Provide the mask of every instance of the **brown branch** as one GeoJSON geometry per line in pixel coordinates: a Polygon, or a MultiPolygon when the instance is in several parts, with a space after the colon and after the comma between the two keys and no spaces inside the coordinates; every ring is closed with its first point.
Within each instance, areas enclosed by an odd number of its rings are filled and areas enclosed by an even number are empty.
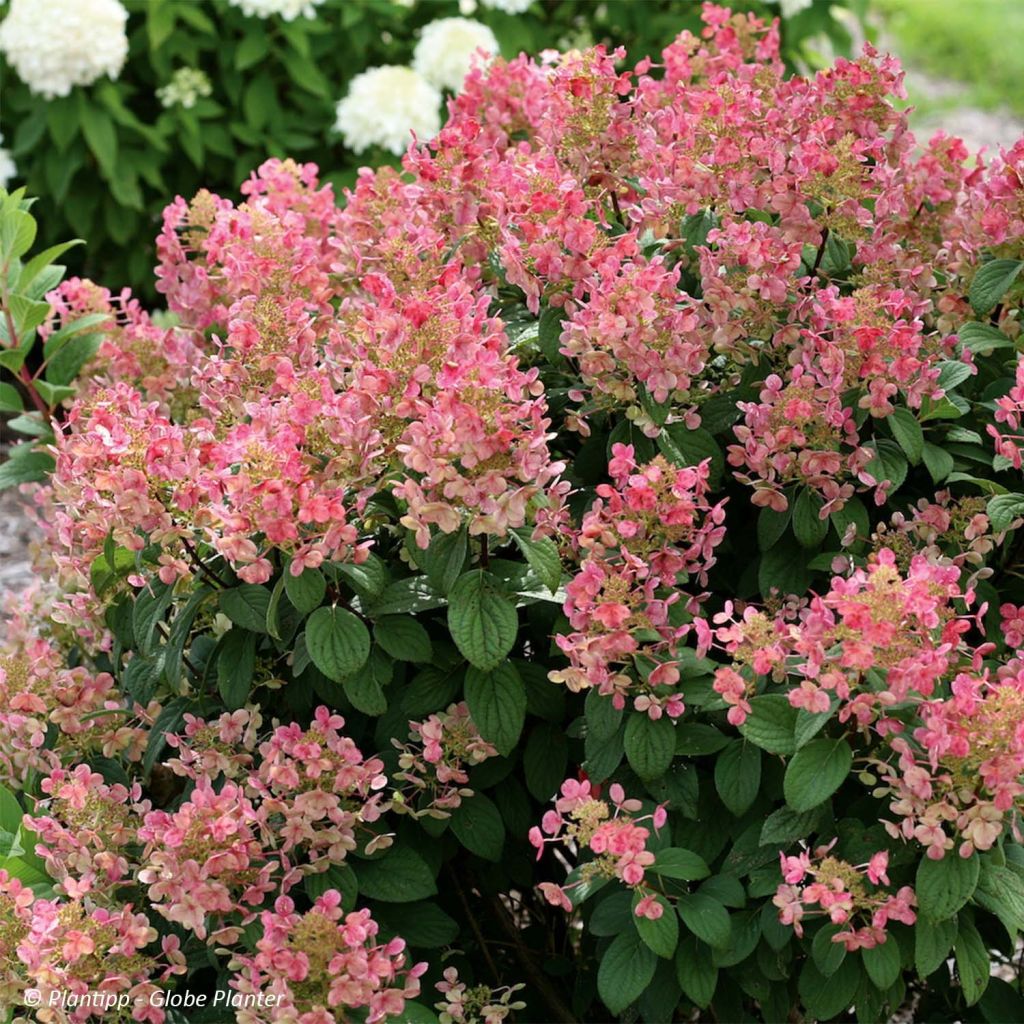
{"type": "Polygon", "coordinates": [[[551,1024],[578,1024],[578,1020],[564,1000],[557,988],[551,980],[534,961],[532,952],[523,941],[521,933],[498,896],[491,896],[488,902],[496,921],[513,943],[519,961],[526,975],[539,992],[552,1013],[551,1024]]]}
{"type": "Polygon", "coordinates": [[[476,917],[468,901],[465,891],[460,882],[457,873],[450,863],[447,867],[448,873],[452,880],[455,890],[471,928],[491,972],[495,985],[501,985],[501,975],[491,954],[487,941],[483,935],[476,917]]]}

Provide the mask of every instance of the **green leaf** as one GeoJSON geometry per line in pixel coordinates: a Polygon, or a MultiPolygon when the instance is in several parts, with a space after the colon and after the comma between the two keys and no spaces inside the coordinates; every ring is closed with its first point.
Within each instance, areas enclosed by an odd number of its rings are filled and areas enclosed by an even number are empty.
{"type": "Polygon", "coordinates": [[[367,614],[374,619],[391,614],[412,614],[436,608],[445,604],[445,597],[434,590],[428,580],[420,576],[414,576],[389,584],[376,600],[371,600],[368,605],[367,614]]]}
{"type": "Polygon", "coordinates": [[[710,870],[706,862],[697,854],[685,848],[669,847],[657,851],[655,858],[655,863],[647,870],[663,877],[686,881],[694,881],[708,877],[710,870]]]}
{"type": "Polygon", "coordinates": [[[812,960],[807,960],[801,972],[798,984],[800,996],[809,1018],[818,1021],[827,1021],[839,1016],[854,1003],[861,980],[860,965],[856,957],[846,957],[838,969],[830,976],[826,977],[818,969],[812,960]]]}
{"type": "Polygon", "coordinates": [[[712,726],[696,722],[684,722],[676,724],[676,754],[692,757],[716,753],[730,743],[730,738],[712,726]]]}
{"type": "Polygon", "coordinates": [[[919,863],[916,877],[915,890],[921,913],[934,920],[939,921],[952,917],[966,904],[976,889],[980,871],[980,858],[976,855],[966,859],[948,852],[940,861],[925,857],[919,863]]]}
{"type": "Polygon", "coordinates": [[[270,593],[265,587],[251,584],[243,584],[238,587],[221,591],[219,595],[219,603],[221,610],[236,625],[256,633],[267,633],[267,619],[271,597],[270,593]]]}
{"type": "Polygon", "coordinates": [[[31,248],[35,240],[37,229],[35,218],[25,210],[15,208],[4,210],[0,216],[0,256],[5,265],[19,258],[31,248]]]}
{"type": "Polygon", "coordinates": [[[759,838],[760,844],[788,843],[801,838],[805,838],[820,828],[822,817],[822,809],[820,806],[810,811],[799,813],[787,807],[780,807],[765,819],[759,838]]]}
{"type": "Polygon", "coordinates": [[[958,932],[958,924],[955,916],[941,921],[933,919],[920,912],[914,929],[915,949],[915,966],[920,977],[925,978],[945,964],[958,932]]]}
{"type": "Polygon", "coordinates": [[[794,735],[797,718],[797,710],[791,705],[786,697],[780,694],[766,694],[750,699],[751,711],[739,730],[746,739],[770,753],[785,755],[793,754],[796,748],[794,735]]]}
{"type": "Polygon", "coordinates": [[[313,664],[329,679],[339,682],[353,675],[361,669],[369,657],[371,644],[370,635],[364,623],[353,613],[343,608],[326,606],[317,609],[308,619],[305,632],[305,643],[313,664]]]}
{"type": "Polygon", "coordinates": [[[824,977],[830,977],[841,967],[846,957],[847,951],[843,943],[834,941],[835,936],[844,930],[842,925],[829,923],[825,923],[814,935],[811,951],[814,964],[824,977]]]}
{"type": "Polygon", "coordinates": [[[731,936],[731,926],[729,914],[725,907],[717,900],[703,892],[698,892],[680,896],[677,906],[678,912],[683,922],[692,934],[714,948],[723,949],[728,947],[731,936]]]}
{"type": "Polygon", "coordinates": [[[487,860],[496,862],[501,860],[505,842],[505,829],[501,815],[495,804],[485,795],[478,793],[471,797],[463,799],[459,806],[453,810],[450,821],[451,831],[463,846],[468,850],[487,860]]]}
{"type": "Polygon", "coordinates": [[[561,560],[557,544],[549,538],[532,539],[530,535],[532,531],[527,528],[511,530],[513,538],[537,576],[553,594],[560,587],[562,572],[561,560]]]}
{"type": "Polygon", "coordinates": [[[901,972],[901,957],[898,942],[890,936],[887,940],[873,947],[863,949],[862,955],[865,971],[873,983],[881,990],[887,990],[895,983],[901,972]]]}
{"type": "Polygon", "coordinates": [[[765,552],[771,549],[780,539],[786,531],[792,517],[792,506],[788,505],[785,511],[779,512],[767,507],[762,508],[758,516],[757,527],[758,546],[760,551],[765,552]]]}
{"type": "Polygon", "coordinates": [[[33,451],[29,444],[17,446],[9,451],[7,461],[0,465],[0,490],[24,483],[43,479],[54,467],[54,457],[45,451],[33,451]]]}
{"type": "Polygon", "coordinates": [[[787,766],[783,785],[786,802],[794,810],[800,812],[810,810],[824,801],[836,791],[847,777],[852,763],[852,752],[845,740],[820,739],[811,742],[797,752],[787,766]]]}
{"type": "Polygon", "coordinates": [[[1002,332],[990,324],[978,322],[968,322],[958,329],[957,334],[961,347],[977,355],[985,356],[998,349],[1013,349],[1016,344],[1002,332]]]}
{"type": "Polygon", "coordinates": [[[624,712],[620,709],[615,708],[611,696],[602,695],[596,688],[592,688],[587,691],[584,707],[587,735],[599,740],[608,739],[617,733],[620,727],[624,712]]]}
{"type": "Polygon", "coordinates": [[[991,966],[987,948],[970,915],[964,914],[959,918],[957,938],[954,943],[954,952],[956,967],[967,1006],[973,1005],[980,999],[988,985],[991,971],[991,966]]]}
{"type": "Polygon", "coordinates": [[[437,893],[434,876],[424,859],[408,846],[393,846],[382,858],[367,861],[351,862],[358,879],[359,892],[368,898],[390,903],[407,903],[428,898],[437,893]]]}
{"type": "Polygon", "coordinates": [[[468,547],[468,535],[465,526],[452,533],[438,533],[432,539],[427,549],[417,553],[417,559],[427,576],[430,583],[440,594],[447,594],[461,575],[466,559],[468,547]]]}
{"type": "Polygon", "coordinates": [[[21,412],[25,408],[20,394],[12,385],[5,383],[0,383],[0,412],[21,412]]]}
{"type": "Polygon", "coordinates": [[[380,618],[374,625],[374,638],[383,650],[396,660],[412,662],[430,662],[433,654],[430,638],[425,628],[412,616],[391,615],[380,618]]]}
{"type": "Polygon", "coordinates": [[[531,795],[539,801],[545,803],[555,795],[565,777],[568,761],[568,742],[563,728],[558,723],[542,722],[532,730],[523,753],[523,766],[526,784],[531,795]]]}
{"type": "Polygon", "coordinates": [[[322,572],[318,569],[306,567],[298,577],[286,570],[284,574],[284,586],[288,599],[296,610],[303,614],[308,614],[321,605],[326,592],[326,581],[322,572]]]}
{"type": "Polygon", "coordinates": [[[981,868],[976,889],[973,896],[975,902],[996,915],[1003,924],[1011,938],[1015,938],[1018,931],[1024,930],[1024,881],[1012,869],[993,862],[989,856],[981,859],[981,868]]]}
{"type": "Polygon", "coordinates": [[[989,499],[986,509],[993,531],[999,533],[1009,530],[1017,518],[1024,516],[1024,494],[1012,493],[1008,494],[999,494],[989,499]]]}
{"type": "Polygon", "coordinates": [[[346,696],[355,708],[365,714],[372,716],[381,716],[387,709],[387,699],[384,692],[382,683],[368,667],[341,681],[346,696]]]}
{"type": "Polygon", "coordinates": [[[132,611],[132,627],[136,645],[143,655],[150,653],[153,646],[153,637],[157,622],[161,621],[172,601],[172,588],[158,580],[142,589],[136,597],[132,611]]]}
{"type": "Polygon", "coordinates": [[[799,543],[806,548],[817,548],[825,538],[829,526],[828,518],[821,519],[820,513],[823,503],[820,497],[812,489],[805,487],[799,493],[794,504],[792,518],[794,533],[799,543]]]}
{"type": "Polygon", "coordinates": [[[695,1005],[705,1010],[710,1004],[716,989],[718,977],[718,969],[714,964],[710,950],[692,936],[685,936],[680,943],[675,957],[676,977],[683,992],[695,1005]]]}
{"type": "Polygon", "coordinates": [[[948,393],[972,376],[972,367],[968,364],[958,360],[949,360],[938,363],[939,373],[936,385],[948,393]]]}
{"type": "Polygon", "coordinates": [[[228,711],[234,711],[244,706],[252,688],[257,636],[248,630],[232,629],[226,634],[221,643],[217,664],[218,691],[228,711]]]}
{"type": "Polygon", "coordinates": [[[599,995],[605,1005],[612,1014],[619,1014],[642,994],[653,978],[657,965],[658,958],[643,942],[635,929],[628,929],[616,937],[606,951],[599,965],[597,982],[599,995]]]}
{"type": "MultiPolygon", "coordinates": [[[[374,908],[374,917],[383,925],[402,937],[410,946],[425,949],[436,949],[453,944],[459,935],[459,924],[433,902],[420,901],[402,906],[383,906],[374,908]]],[[[402,1017],[403,1024],[409,1022],[407,1002],[403,1008],[402,1017]]]]}
{"type": "Polygon", "coordinates": [[[887,491],[890,497],[896,492],[906,479],[908,468],[907,460],[898,446],[893,442],[886,439],[882,439],[865,444],[866,448],[875,450],[875,454],[865,467],[867,472],[873,476],[878,483],[888,482],[887,491]]]}
{"type": "Polygon", "coordinates": [[[695,466],[706,460],[710,461],[708,482],[712,489],[717,488],[721,481],[725,465],[725,459],[720,446],[710,432],[702,427],[690,430],[684,423],[672,423],[663,428],[657,439],[659,447],[668,459],[682,466],[695,466]]]}
{"type": "Polygon", "coordinates": [[[524,723],[526,710],[526,690],[520,675],[513,665],[506,663],[488,673],[471,666],[467,671],[465,681],[465,697],[473,720],[484,739],[491,743],[504,755],[510,754],[519,738],[524,723]]]}
{"type": "Polygon", "coordinates": [[[896,408],[887,420],[894,437],[906,456],[911,465],[918,465],[922,459],[924,446],[924,436],[922,428],[912,412],[904,408],[896,408]]]}
{"type": "Polygon", "coordinates": [[[118,142],[115,126],[109,115],[101,108],[85,99],[84,94],[80,93],[79,114],[82,132],[90,149],[95,157],[105,178],[113,178],[117,172],[118,142]]]}
{"type": "Polygon", "coordinates": [[[675,752],[675,736],[673,722],[667,715],[653,721],[646,713],[634,712],[627,718],[624,737],[625,754],[630,765],[643,781],[650,781],[662,775],[668,770],[675,752]]]}
{"type": "Polygon", "coordinates": [[[518,618],[515,607],[504,591],[499,581],[489,573],[478,569],[464,574],[453,587],[449,595],[448,623],[452,637],[460,651],[474,667],[484,670],[494,669],[504,661],[515,643],[518,627],[518,618]]]}
{"type": "Polygon", "coordinates": [[[1024,264],[1020,260],[996,259],[982,265],[976,272],[969,290],[969,301],[976,314],[983,316],[991,312],[1010,288],[1024,264]]]}
{"type": "Polygon", "coordinates": [[[805,550],[792,537],[784,536],[762,555],[758,569],[758,585],[762,595],[769,595],[774,588],[784,595],[792,594],[801,595],[807,590],[810,583],[810,575],[806,565],[807,557],[805,550]]]}
{"type": "Polygon", "coordinates": [[[933,481],[937,485],[943,482],[954,469],[954,457],[944,449],[926,441],[922,449],[922,459],[933,481]]]}
{"type": "MultiPolygon", "coordinates": [[[[403,612],[421,609],[411,607],[380,608],[379,605],[402,601],[409,602],[415,595],[408,590],[415,590],[415,585],[424,582],[413,578],[399,581],[389,587],[389,574],[385,563],[372,553],[360,564],[345,562],[330,564],[330,569],[342,577],[361,598],[376,602],[372,610],[373,615],[387,614],[392,611],[403,612]]],[[[426,594],[417,594],[418,599],[422,601],[426,594]]],[[[438,604],[429,604],[424,607],[436,607],[438,604]]]]}
{"type": "Polygon", "coordinates": [[[738,740],[726,747],[716,758],[714,777],[716,789],[726,807],[735,815],[742,816],[754,802],[760,786],[761,774],[761,750],[752,743],[738,740]]]}
{"type": "MultiPolygon", "coordinates": [[[[672,958],[676,951],[679,939],[679,920],[670,903],[662,896],[658,895],[656,899],[663,909],[661,917],[654,919],[634,916],[634,924],[644,944],[659,957],[666,959],[672,958]]],[[[637,890],[633,899],[634,910],[641,899],[641,894],[637,890]]]]}

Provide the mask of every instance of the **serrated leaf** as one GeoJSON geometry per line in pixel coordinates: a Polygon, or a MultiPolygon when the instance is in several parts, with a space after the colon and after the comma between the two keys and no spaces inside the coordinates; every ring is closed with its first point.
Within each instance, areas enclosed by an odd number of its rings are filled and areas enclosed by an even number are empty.
{"type": "Polygon", "coordinates": [[[557,544],[549,538],[531,539],[530,530],[525,528],[511,530],[514,539],[531,567],[542,582],[554,594],[560,586],[562,571],[561,560],[557,544]]]}
{"type": "Polygon", "coordinates": [[[710,949],[692,936],[685,936],[680,943],[675,957],[676,977],[683,992],[695,1005],[703,1009],[709,1006],[716,990],[719,970],[713,963],[710,949]]]}
{"type": "Polygon", "coordinates": [[[796,753],[787,766],[783,786],[786,802],[793,809],[799,812],[811,810],[829,798],[842,784],[847,777],[852,763],[852,752],[845,740],[820,739],[811,742],[796,753]]]}
{"type": "Polygon", "coordinates": [[[823,504],[822,500],[812,489],[805,487],[800,491],[793,505],[792,521],[794,534],[803,548],[817,548],[825,538],[829,525],[827,517],[823,520],[820,515],[823,504]]]}
{"type": "Polygon", "coordinates": [[[864,446],[869,449],[874,448],[875,454],[865,467],[867,472],[872,475],[879,484],[888,483],[887,491],[890,497],[905,481],[908,470],[907,460],[898,446],[893,442],[886,439],[882,439],[864,446]]]}
{"type": "Polygon", "coordinates": [[[958,932],[954,945],[954,952],[957,971],[967,1006],[973,1005],[981,998],[989,982],[991,971],[989,954],[985,943],[974,924],[972,917],[968,915],[961,915],[958,926],[958,932]]]}
{"type": "Polygon", "coordinates": [[[515,607],[496,578],[489,573],[478,569],[464,574],[453,587],[449,595],[448,624],[453,639],[461,652],[474,667],[484,670],[494,669],[505,660],[515,643],[518,627],[518,618],[515,607]]]}
{"type": "Polygon", "coordinates": [[[251,584],[243,584],[238,587],[221,591],[219,595],[219,603],[221,610],[235,624],[256,633],[266,633],[271,594],[265,587],[251,584]]]}
{"type": "Polygon", "coordinates": [[[417,559],[427,576],[432,586],[441,594],[447,594],[461,575],[465,564],[468,548],[468,535],[466,527],[452,533],[438,533],[432,538],[428,547],[417,555],[417,559]]]}
{"type": "Polygon", "coordinates": [[[953,853],[947,853],[942,859],[936,860],[926,857],[919,862],[914,889],[921,912],[936,922],[952,917],[964,906],[974,893],[980,873],[980,860],[977,855],[964,859],[953,853]]]}
{"type": "Polygon", "coordinates": [[[728,946],[731,935],[731,926],[729,914],[725,907],[717,900],[705,893],[698,892],[680,896],[677,906],[678,913],[689,931],[698,938],[714,948],[723,949],[728,946]]]}
{"type": "Polygon", "coordinates": [[[771,753],[786,755],[796,752],[794,735],[797,718],[797,709],[793,708],[786,697],[780,694],[766,694],[750,699],[751,710],[743,724],[739,728],[740,733],[751,742],[771,753]]]}
{"type": "MultiPolygon", "coordinates": [[[[668,900],[659,895],[656,899],[663,909],[662,915],[655,919],[634,915],[634,924],[644,944],[659,957],[669,960],[675,954],[679,939],[679,920],[668,900]]],[[[641,894],[638,890],[633,897],[634,910],[641,899],[641,894]]]]}
{"type": "Polygon", "coordinates": [[[668,770],[675,752],[675,736],[673,722],[667,715],[653,721],[644,713],[634,712],[627,718],[624,736],[624,749],[629,764],[641,779],[647,781],[657,778],[668,770]]]}
{"type": "Polygon", "coordinates": [[[985,356],[998,349],[1011,349],[1015,347],[1014,342],[993,325],[979,322],[968,322],[958,329],[957,334],[961,347],[977,355],[985,356]]]}
{"type": "Polygon", "coordinates": [[[289,571],[284,572],[284,588],[288,598],[294,608],[302,614],[308,614],[317,608],[322,602],[326,592],[326,581],[324,575],[319,569],[306,567],[300,575],[296,576],[289,571]]]}
{"type": "Polygon", "coordinates": [[[234,711],[244,706],[252,687],[256,647],[256,635],[248,630],[240,629],[232,629],[222,638],[217,664],[218,691],[228,711],[234,711]]]}
{"type": "Polygon", "coordinates": [[[430,661],[432,657],[432,647],[429,635],[423,625],[411,616],[390,615],[379,618],[374,625],[374,638],[383,650],[396,660],[421,663],[430,661]]]}
{"type": "Polygon", "coordinates": [[[598,969],[598,992],[605,1005],[612,1014],[619,1014],[642,994],[652,980],[657,966],[658,958],[643,942],[636,930],[631,928],[617,936],[605,952],[598,969]]]}
{"type": "Polygon", "coordinates": [[[922,459],[933,481],[937,485],[945,481],[954,468],[954,457],[939,446],[926,442],[922,449],[922,459]]]}
{"type": "Polygon", "coordinates": [[[862,957],[866,973],[876,987],[883,991],[888,989],[895,983],[901,972],[901,959],[899,946],[896,940],[890,936],[884,941],[871,948],[865,948],[862,952],[862,957]]]}
{"type": "Polygon", "coordinates": [[[1004,259],[996,259],[981,265],[975,274],[969,290],[969,301],[976,314],[983,316],[991,312],[1004,296],[1017,277],[1024,263],[1018,260],[1004,259]]]}
{"type": "Polygon", "coordinates": [[[522,679],[513,665],[506,663],[489,672],[485,672],[472,666],[466,671],[465,686],[465,697],[473,720],[483,738],[494,745],[503,756],[511,753],[521,733],[525,718],[526,706],[526,692],[522,679]]]}
{"type": "Polygon", "coordinates": [[[356,872],[360,893],[368,898],[390,903],[407,903],[428,898],[436,894],[437,890],[433,874],[424,859],[408,846],[393,846],[382,858],[351,863],[356,872]]]}
{"type": "Polygon", "coordinates": [[[753,744],[741,740],[733,742],[720,753],[716,759],[714,776],[716,789],[726,807],[735,815],[742,816],[756,799],[761,779],[761,750],[753,744]]]}
{"type": "Polygon", "coordinates": [[[339,683],[359,671],[369,658],[371,643],[369,631],[365,625],[354,613],[342,608],[325,606],[317,609],[308,619],[305,632],[305,644],[313,664],[329,679],[339,683]]]}
{"type": "Polygon", "coordinates": [[[706,862],[697,854],[685,848],[668,847],[658,851],[655,856],[655,863],[647,870],[667,878],[688,881],[694,881],[708,877],[710,870],[706,862]]]}
{"type": "Polygon", "coordinates": [[[951,917],[945,920],[935,920],[921,913],[918,917],[914,930],[915,948],[915,964],[920,978],[925,978],[941,967],[947,960],[958,931],[957,917],[951,917]]]}
{"type": "Polygon", "coordinates": [[[922,458],[925,441],[923,431],[920,424],[912,412],[904,408],[897,408],[888,416],[886,421],[889,425],[894,437],[907,458],[911,465],[918,465],[922,458]]]}
{"type": "Polygon", "coordinates": [[[496,862],[501,859],[505,842],[505,829],[501,815],[495,804],[486,796],[477,792],[471,797],[463,799],[459,806],[452,811],[450,822],[451,831],[463,846],[470,851],[485,859],[496,862]]]}
{"type": "Polygon", "coordinates": [[[994,532],[1000,533],[1010,529],[1014,521],[1020,517],[1024,517],[1024,493],[997,494],[988,501],[986,511],[994,532]]]}

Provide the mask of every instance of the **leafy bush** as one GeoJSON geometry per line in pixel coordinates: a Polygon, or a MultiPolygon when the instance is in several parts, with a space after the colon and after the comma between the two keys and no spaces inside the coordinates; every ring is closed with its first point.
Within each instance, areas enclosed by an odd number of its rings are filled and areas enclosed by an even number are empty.
{"type": "Polygon", "coordinates": [[[704,39],[683,33],[658,65],[623,72],[599,49],[475,70],[435,143],[408,152],[403,171],[365,172],[342,210],[309,165],[269,160],[245,184],[240,205],[205,191],[167,207],[156,278],[174,319],[151,319],[131,296],[60,276],[47,252],[26,263],[35,224],[19,193],[4,198],[0,230],[9,367],[40,333],[47,367],[21,384],[44,407],[65,403],[50,455],[30,442],[5,468],[7,483],[52,471],[34,496],[47,542],[39,567],[52,581],[12,607],[0,667],[1,826],[0,933],[20,944],[0,975],[7,1006],[61,987],[124,994],[138,1020],[223,1020],[228,997],[242,1021],[500,1020],[521,1003],[525,1020],[885,1020],[902,1007],[930,1022],[1019,1019],[1018,933],[1024,926],[1024,857],[1018,828],[1024,770],[1020,482],[1024,367],[1020,354],[1023,142],[982,168],[944,136],[919,151],[888,99],[901,91],[896,63],[871,53],[808,78],[785,78],[774,29],[710,6],[704,39]],[[78,366],[46,381],[62,355],[78,366]]]}
{"type": "MultiPolygon", "coordinates": [[[[199,186],[228,191],[269,155],[316,161],[336,187],[354,184],[357,166],[394,158],[385,149],[354,153],[335,130],[335,107],[356,74],[371,66],[410,64],[418,34],[428,23],[461,13],[457,0],[410,4],[381,0],[318,0],[311,17],[249,16],[243,3],[169,0],[123,0],[129,15],[125,28],[110,19],[120,0],[17,0],[0,6],[0,18],[20,3],[19,29],[5,48],[9,62],[34,68],[33,92],[8,64],[0,64],[4,77],[3,131],[19,171],[14,180],[41,198],[41,229],[45,245],[73,236],[89,239],[89,247],[69,256],[74,272],[131,285],[140,294],[153,299],[151,255],[136,240],[153,236],[168,195],[191,196],[199,186]],[[86,76],[75,78],[68,69],[84,59],[86,76]],[[54,25],[67,25],[66,38],[54,42],[54,25]]],[[[492,29],[505,56],[608,40],[628,42],[634,53],[657,53],[681,30],[698,26],[699,4],[654,0],[640,4],[627,0],[548,0],[527,5],[483,1],[471,16],[492,29]]],[[[826,31],[841,46],[847,38],[843,24],[830,16],[830,4],[819,4],[787,21],[787,56],[795,58],[807,49],[808,41],[826,31]]],[[[249,9],[300,11],[302,3],[265,3],[249,9]]],[[[408,126],[438,114],[435,108],[398,127],[403,140],[409,140],[408,126]]],[[[755,0],[752,6],[764,13],[772,8],[755,0]]]]}

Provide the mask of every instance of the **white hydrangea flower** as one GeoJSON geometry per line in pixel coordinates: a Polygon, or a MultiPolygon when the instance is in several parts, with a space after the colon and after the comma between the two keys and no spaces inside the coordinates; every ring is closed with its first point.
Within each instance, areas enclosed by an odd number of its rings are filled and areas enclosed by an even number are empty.
{"type": "Polygon", "coordinates": [[[32,91],[48,99],[68,95],[73,87],[88,85],[104,75],[117,79],[129,51],[126,32],[127,10],[118,0],[11,0],[9,11],[0,28],[0,50],[18,75],[32,91]]]}
{"type": "Polygon", "coordinates": [[[209,77],[200,69],[189,67],[182,67],[175,70],[169,82],[157,90],[156,94],[162,105],[166,108],[178,105],[186,109],[192,108],[200,97],[206,97],[212,94],[212,87],[209,77]]]}
{"type": "MultiPolygon", "coordinates": [[[[0,147],[0,188],[7,190],[10,183],[17,175],[17,169],[9,149],[0,147]]],[[[3,143],[3,136],[0,132],[0,143],[3,143]]]]}
{"type": "Polygon", "coordinates": [[[498,42],[490,28],[475,20],[459,17],[448,17],[430,22],[423,28],[421,36],[414,50],[413,67],[432,84],[440,88],[458,92],[461,88],[477,51],[482,50],[491,55],[499,53],[498,42]]]}
{"type": "Polygon", "coordinates": [[[514,14],[523,13],[530,7],[533,0],[480,0],[483,6],[490,9],[499,10],[507,13],[514,14]]]}
{"type": "Polygon", "coordinates": [[[291,21],[300,15],[310,19],[316,16],[315,7],[325,0],[228,0],[230,5],[241,9],[246,16],[254,16],[265,19],[278,14],[286,21],[291,21]]]}
{"type": "Polygon", "coordinates": [[[779,0],[780,12],[784,19],[790,19],[804,10],[811,8],[813,5],[813,0],[779,0]]]}
{"type": "Polygon", "coordinates": [[[440,131],[441,94],[417,71],[408,66],[386,65],[369,69],[352,78],[347,95],[336,105],[336,126],[347,146],[358,154],[375,145],[380,146],[396,155],[401,155],[407,148],[414,132],[418,141],[427,141],[440,131]]]}

